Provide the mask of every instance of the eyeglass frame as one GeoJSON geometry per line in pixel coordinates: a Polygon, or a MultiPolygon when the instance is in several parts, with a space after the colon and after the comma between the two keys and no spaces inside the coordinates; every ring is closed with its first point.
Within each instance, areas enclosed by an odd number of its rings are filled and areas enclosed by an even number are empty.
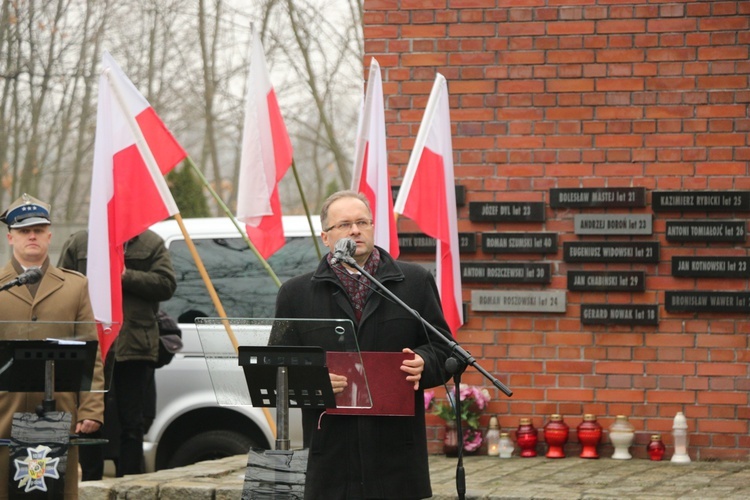
{"type": "Polygon", "coordinates": [[[373,219],[361,219],[356,221],[350,222],[341,222],[330,226],[324,229],[324,232],[328,232],[334,229],[341,231],[346,231],[351,229],[355,224],[358,228],[365,229],[369,229],[373,227],[374,223],[373,219]]]}

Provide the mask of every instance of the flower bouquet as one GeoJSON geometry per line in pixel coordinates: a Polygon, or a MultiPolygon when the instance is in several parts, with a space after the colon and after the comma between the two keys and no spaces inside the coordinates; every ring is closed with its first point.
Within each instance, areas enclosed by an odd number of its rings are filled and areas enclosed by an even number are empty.
{"type": "MultiPolygon", "coordinates": [[[[469,385],[461,384],[459,390],[460,406],[459,410],[464,430],[463,441],[463,447],[465,451],[470,452],[476,451],[481,445],[483,441],[482,433],[479,428],[480,424],[479,420],[490,399],[487,389],[469,385]]],[[[448,401],[436,401],[434,391],[424,391],[425,410],[432,409],[432,413],[444,420],[447,424],[455,421],[454,403],[455,393],[454,389],[450,388],[447,393],[448,401]]]]}

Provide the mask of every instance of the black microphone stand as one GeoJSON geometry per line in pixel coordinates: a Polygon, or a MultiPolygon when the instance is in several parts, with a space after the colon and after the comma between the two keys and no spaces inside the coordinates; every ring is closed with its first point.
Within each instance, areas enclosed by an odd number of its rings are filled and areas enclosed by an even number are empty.
{"type": "Polygon", "coordinates": [[[477,363],[476,359],[467,351],[460,346],[452,337],[446,335],[421,317],[418,312],[409,306],[364,269],[349,255],[337,252],[334,258],[338,261],[343,262],[355,268],[372,282],[390,298],[413,316],[432,332],[449,345],[451,349],[451,356],[446,361],[445,366],[447,371],[453,375],[454,383],[454,392],[453,405],[456,421],[458,448],[458,460],[456,476],[457,493],[460,500],[464,500],[466,491],[465,478],[465,471],[463,465],[463,437],[461,421],[460,381],[461,375],[469,365],[473,367],[483,375],[497,388],[509,397],[513,394],[511,390],[477,363]]]}

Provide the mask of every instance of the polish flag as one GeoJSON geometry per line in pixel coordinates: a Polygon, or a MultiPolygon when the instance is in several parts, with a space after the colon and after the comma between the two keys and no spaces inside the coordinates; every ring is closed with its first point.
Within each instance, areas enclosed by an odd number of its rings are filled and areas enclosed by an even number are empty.
{"type": "Polygon", "coordinates": [[[365,195],[369,202],[374,222],[374,243],[387,250],[394,258],[398,258],[400,252],[398,244],[396,221],[393,212],[393,203],[388,171],[385,128],[384,103],[379,63],[373,58],[371,62],[363,109],[359,121],[351,189],[365,195]]]}
{"type": "Polygon", "coordinates": [[[463,323],[463,319],[454,173],[448,93],[446,80],[442,75],[437,74],[426,109],[395,205],[395,211],[415,221],[422,231],[437,240],[436,260],[437,264],[437,280],[444,316],[454,335],[463,323]]]}
{"type": "Polygon", "coordinates": [[[246,224],[248,237],[265,260],[285,244],[278,188],[278,182],[282,179],[292,162],[293,152],[291,144],[268,73],[262,45],[257,30],[253,37],[245,112],[237,203],[237,218],[246,224]]]}
{"type": "Polygon", "coordinates": [[[90,204],[87,272],[89,279],[89,291],[95,317],[101,326],[99,334],[101,352],[104,359],[123,322],[121,276],[124,270],[124,246],[127,241],[140,234],[153,224],[179,212],[163,176],[183,160],[187,155],[154,111],[106,50],[102,59],[102,71],[100,79],[90,204]]]}

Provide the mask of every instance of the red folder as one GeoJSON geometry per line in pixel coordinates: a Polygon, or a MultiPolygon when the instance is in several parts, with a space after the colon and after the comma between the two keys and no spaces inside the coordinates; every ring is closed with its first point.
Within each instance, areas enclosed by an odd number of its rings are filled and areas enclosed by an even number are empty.
{"type": "MultiPolygon", "coordinates": [[[[405,359],[413,359],[414,355],[400,352],[371,352],[367,351],[360,353],[371,398],[372,408],[347,407],[329,408],[325,411],[329,414],[350,415],[395,416],[414,416],[414,394],[413,383],[406,380],[407,374],[399,369],[405,359]]],[[[329,372],[351,376],[352,357],[357,353],[337,352],[330,351],[325,354],[329,372]]],[[[350,383],[341,398],[346,400],[349,394],[345,393],[355,385],[350,383]]]]}

